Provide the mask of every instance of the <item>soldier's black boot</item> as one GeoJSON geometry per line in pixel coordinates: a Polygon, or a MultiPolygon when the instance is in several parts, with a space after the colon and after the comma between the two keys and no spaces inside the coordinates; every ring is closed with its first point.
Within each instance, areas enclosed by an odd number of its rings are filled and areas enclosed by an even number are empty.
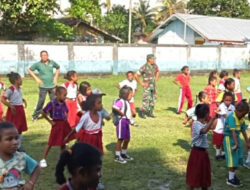
{"type": "Polygon", "coordinates": [[[153,113],[153,110],[151,110],[148,115],[148,117],[155,118],[156,118],[153,113]]]}
{"type": "Polygon", "coordinates": [[[139,116],[140,118],[145,119],[146,119],[145,113],[142,111],[140,111],[139,116]]]}

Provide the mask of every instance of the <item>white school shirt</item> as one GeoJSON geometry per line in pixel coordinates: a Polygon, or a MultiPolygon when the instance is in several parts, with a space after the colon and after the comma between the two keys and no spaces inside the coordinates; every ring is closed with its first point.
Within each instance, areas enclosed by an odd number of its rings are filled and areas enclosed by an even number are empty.
{"type": "MultiPolygon", "coordinates": [[[[127,86],[132,88],[133,93],[135,93],[135,92],[137,88],[137,84],[136,80],[131,81],[131,82],[127,79],[125,80],[123,80],[123,81],[119,83],[120,88],[125,87],[123,86],[127,86]]],[[[134,102],[134,97],[132,97],[130,101],[130,102],[134,102]]]]}
{"type": "Polygon", "coordinates": [[[240,80],[237,78],[233,78],[235,82],[235,93],[241,93],[241,89],[240,80]]]}
{"type": "Polygon", "coordinates": [[[214,132],[221,134],[225,133],[224,132],[225,122],[226,118],[222,115],[227,115],[227,116],[231,113],[235,111],[235,106],[231,104],[230,105],[229,107],[226,106],[224,102],[220,104],[218,108],[219,108],[220,112],[219,114],[220,116],[217,121],[216,128],[215,126],[214,132]]]}
{"type": "Polygon", "coordinates": [[[86,133],[91,134],[95,134],[99,133],[102,129],[102,116],[101,112],[98,112],[99,119],[97,123],[96,123],[91,119],[90,115],[90,111],[88,111],[83,115],[82,116],[79,122],[75,128],[76,132],[78,132],[83,128],[86,133]]]}
{"type": "Polygon", "coordinates": [[[196,105],[193,107],[187,110],[186,113],[187,116],[192,118],[193,121],[196,121],[197,119],[197,115],[196,117],[195,112],[196,106],[199,104],[196,105]]]}
{"type": "Polygon", "coordinates": [[[61,85],[65,88],[66,88],[67,92],[67,96],[65,96],[69,99],[76,99],[77,97],[77,86],[78,88],[77,84],[69,82],[69,81],[66,82],[61,85]]]}
{"type": "Polygon", "coordinates": [[[13,85],[11,86],[5,91],[4,96],[4,97],[8,99],[10,104],[13,105],[23,105],[23,99],[22,92],[21,88],[18,89],[13,85]]]}

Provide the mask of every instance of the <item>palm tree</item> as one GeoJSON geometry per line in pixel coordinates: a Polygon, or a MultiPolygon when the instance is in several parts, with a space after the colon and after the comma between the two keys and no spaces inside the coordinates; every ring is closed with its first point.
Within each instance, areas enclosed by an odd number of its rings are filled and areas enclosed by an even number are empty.
{"type": "Polygon", "coordinates": [[[135,8],[134,9],[133,11],[135,15],[135,17],[139,23],[140,25],[140,29],[143,34],[145,31],[146,26],[151,22],[152,22],[154,14],[153,13],[150,8],[149,3],[148,1],[144,0],[139,0],[139,6],[135,8]]]}
{"type": "Polygon", "coordinates": [[[178,13],[185,13],[186,11],[186,1],[184,0],[179,0],[181,1],[175,0],[159,0],[162,4],[163,5],[153,8],[153,11],[157,12],[157,14],[155,14],[155,20],[158,22],[164,21],[165,20],[170,16],[173,14],[178,13]]]}

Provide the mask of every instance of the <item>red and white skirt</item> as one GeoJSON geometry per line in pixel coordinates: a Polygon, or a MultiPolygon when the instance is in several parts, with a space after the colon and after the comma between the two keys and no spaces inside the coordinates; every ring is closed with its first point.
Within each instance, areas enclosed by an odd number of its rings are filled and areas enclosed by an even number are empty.
{"type": "Polygon", "coordinates": [[[190,186],[194,188],[204,187],[208,187],[211,186],[211,171],[210,162],[209,158],[208,153],[205,149],[203,150],[199,150],[193,147],[191,151],[190,156],[188,162],[186,176],[186,183],[190,186]]]}
{"type": "MultiPolygon", "coordinates": [[[[64,140],[65,138],[72,130],[67,120],[54,120],[55,124],[56,125],[52,126],[48,142],[49,147],[50,146],[61,146],[65,145],[64,140]]],[[[73,136],[69,139],[72,140],[74,139],[74,136],[73,136]]]]}
{"type": "Polygon", "coordinates": [[[14,105],[15,109],[16,109],[16,113],[14,114],[13,115],[10,108],[7,109],[6,117],[6,121],[13,123],[16,127],[18,131],[19,135],[20,134],[25,131],[27,131],[28,128],[27,127],[26,115],[25,114],[24,107],[21,105],[14,105]]]}
{"type": "Polygon", "coordinates": [[[102,135],[102,131],[98,132],[100,133],[94,134],[89,134],[87,133],[83,130],[80,131],[81,134],[78,135],[79,138],[79,142],[84,142],[92,145],[99,149],[102,154],[103,154],[103,148],[102,135]]]}

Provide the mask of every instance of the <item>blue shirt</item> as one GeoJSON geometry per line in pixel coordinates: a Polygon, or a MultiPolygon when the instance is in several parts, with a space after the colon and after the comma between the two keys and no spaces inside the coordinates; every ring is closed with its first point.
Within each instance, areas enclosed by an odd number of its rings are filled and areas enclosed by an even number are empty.
{"type": "Polygon", "coordinates": [[[194,121],[192,128],[193,128],[192,133],[192,143],[191,141],[192,146],[194,146],[202,148],[206,148],[206,149],[208,148],[207,135],[208,134],[202,134],[201,131],[206,125],[207,124],[204,124],[198,121],[194,121]]]}

